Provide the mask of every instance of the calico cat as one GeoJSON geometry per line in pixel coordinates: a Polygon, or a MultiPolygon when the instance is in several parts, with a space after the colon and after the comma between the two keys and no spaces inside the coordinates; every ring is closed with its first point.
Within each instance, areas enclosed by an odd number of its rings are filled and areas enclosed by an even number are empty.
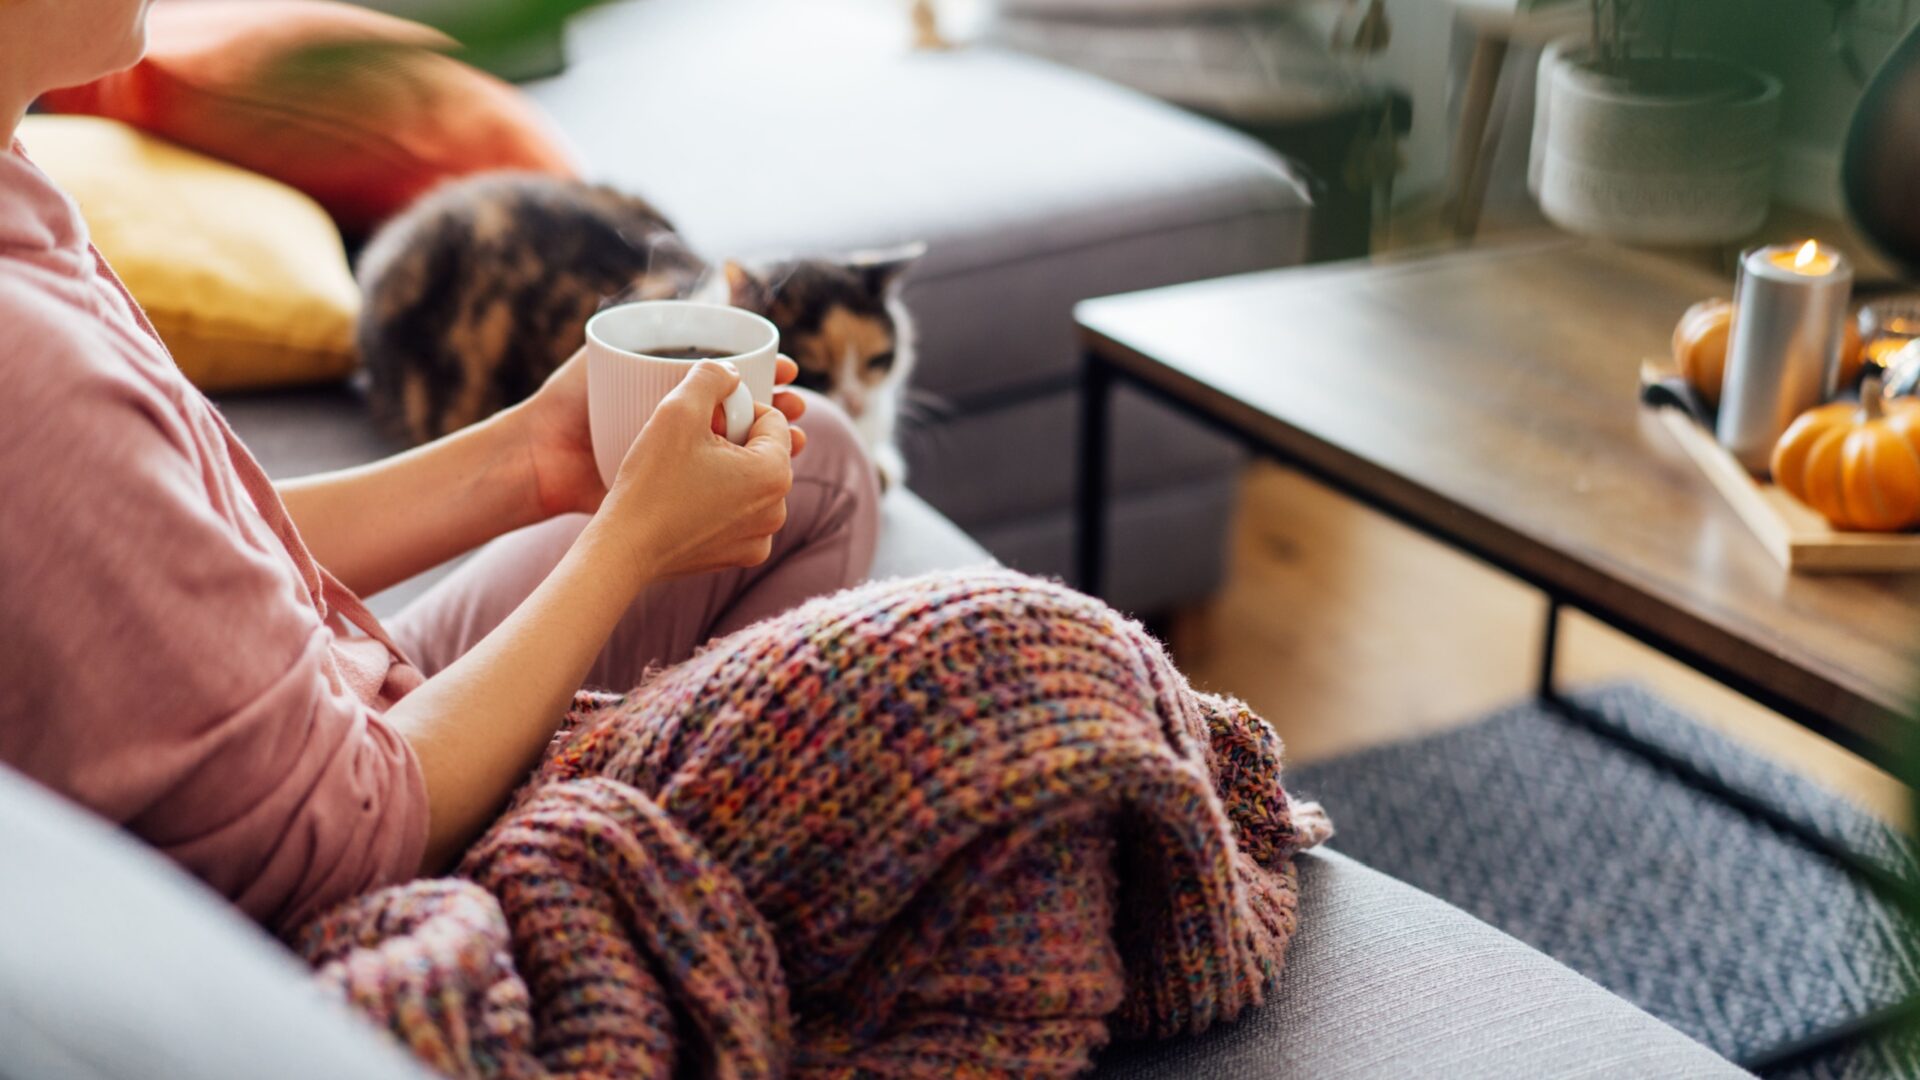
{"type": "Polygon", "coordinates": [[[780,329],[782,351],[800,368],[795,385],[814,390],[835,401],[847,412],[887,486],[904,483],[906,466],[895,437],[915,355],[914,324],[899,297],[899,279],[925,251],[918,244],[888,251],[856,254],[844,260],[787,260],[751,266],[730,260],[723,268],[729,303],[764,315],[780,329]]]}
{"type": "Polygon", "coordinates": [[[356,335],[375,416],[394,432],[420,443],[459,429],[525,398],[582,345],[586,320],[608,304],[647,299],[696,299],[732,303],[768,317],[780,331],[782,350],[800,365],[799,384],[832,398],[848,411],[888,485],[904,482],[904,463],[894,442],[900,395],[914,360],[912,323],[898,296],[901,277],[924,250],[920,245],[835,259],[798,259],[756,264],[729,262],[717,270],[687,247],[669,220],[643,199],[608,188],[544,176],[497,174],[444,186],[383,228],[362,252],[357,271],[365,299],[356,335]]]}

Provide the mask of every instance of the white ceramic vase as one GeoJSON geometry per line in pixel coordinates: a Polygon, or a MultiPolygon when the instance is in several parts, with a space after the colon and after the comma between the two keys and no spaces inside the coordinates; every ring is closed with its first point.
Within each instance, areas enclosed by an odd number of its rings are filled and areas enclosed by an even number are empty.
{"type": "Polygon", "coordinates": [[[1773,76],[1706,59],[1697,60],[1744,73],[1752,88],[1738,92],[1657,95],[1638,93],[1585,67],[1586,42],[1569,38],[1548,46],[1540,62],[1528,185],[1548,219],[1567,231],[1633,244],[1682,246],[1736,243],[1757,231],[1765,220],[1771,198],[1772,169],[1782,87],[1773,76]]]}

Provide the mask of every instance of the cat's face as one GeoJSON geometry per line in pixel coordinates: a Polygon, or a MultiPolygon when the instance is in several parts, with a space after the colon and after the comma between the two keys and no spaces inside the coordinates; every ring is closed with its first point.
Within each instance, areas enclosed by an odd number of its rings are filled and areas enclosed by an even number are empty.
{"type": "Polygon", "coordinates": [[[781,349],[799,365],[797,385],[817,391],[839,403],[857,422],[864,417],[884,388],[904,377],[912,361],[911,330],[897,296],[901,277],[924,252],[922,244],[896,250],[858,254],[843,260],[790,260],[751,267],[730,261],[725,268],[731,303],[764,315],[781,330],[781,349]]]}

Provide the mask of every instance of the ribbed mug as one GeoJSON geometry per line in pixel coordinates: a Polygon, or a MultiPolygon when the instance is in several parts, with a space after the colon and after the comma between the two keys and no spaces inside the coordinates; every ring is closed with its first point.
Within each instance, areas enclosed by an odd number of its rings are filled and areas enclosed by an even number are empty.
{"type": "Polygon", "coordinates": [[[595,315],[587,324],[589,417],[596,463],[603,481],[611,486],[626,453],[660,403],[692,369],[698,361],[655,355],[649,352],[697,349],[715,352],[739,370],[743,381],[723,405],[728,440],[744,445],[755,416],[755,404],[771,405],[779,343],[778,329],[765,318],[739,308],[685,301],[644,301],[609,308],[595,315]]]}

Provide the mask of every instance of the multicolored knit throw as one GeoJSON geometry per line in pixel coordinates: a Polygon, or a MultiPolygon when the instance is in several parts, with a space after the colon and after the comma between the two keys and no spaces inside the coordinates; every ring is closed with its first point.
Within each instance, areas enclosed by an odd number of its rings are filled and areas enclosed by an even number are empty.
{"type": "Polygon", "coordinates": [[[296,941],[327,985],[442,1074],[467,1077],[637,1076],[1072,1075],[1110,1036],[1195,1032],[1261,1001],[1296,926],[1293,855],[1331,832],[1317,805],[1290,801],[1280,786],[1280,742],[1241,704],[1193,692],[1141,627],[1074,591],[1005,571],[984,571],[884,583],[825,598],[726,638],[622,697],[584,697],[533,777],[452,878],[391,887],[330,911],[296,941]]]}

